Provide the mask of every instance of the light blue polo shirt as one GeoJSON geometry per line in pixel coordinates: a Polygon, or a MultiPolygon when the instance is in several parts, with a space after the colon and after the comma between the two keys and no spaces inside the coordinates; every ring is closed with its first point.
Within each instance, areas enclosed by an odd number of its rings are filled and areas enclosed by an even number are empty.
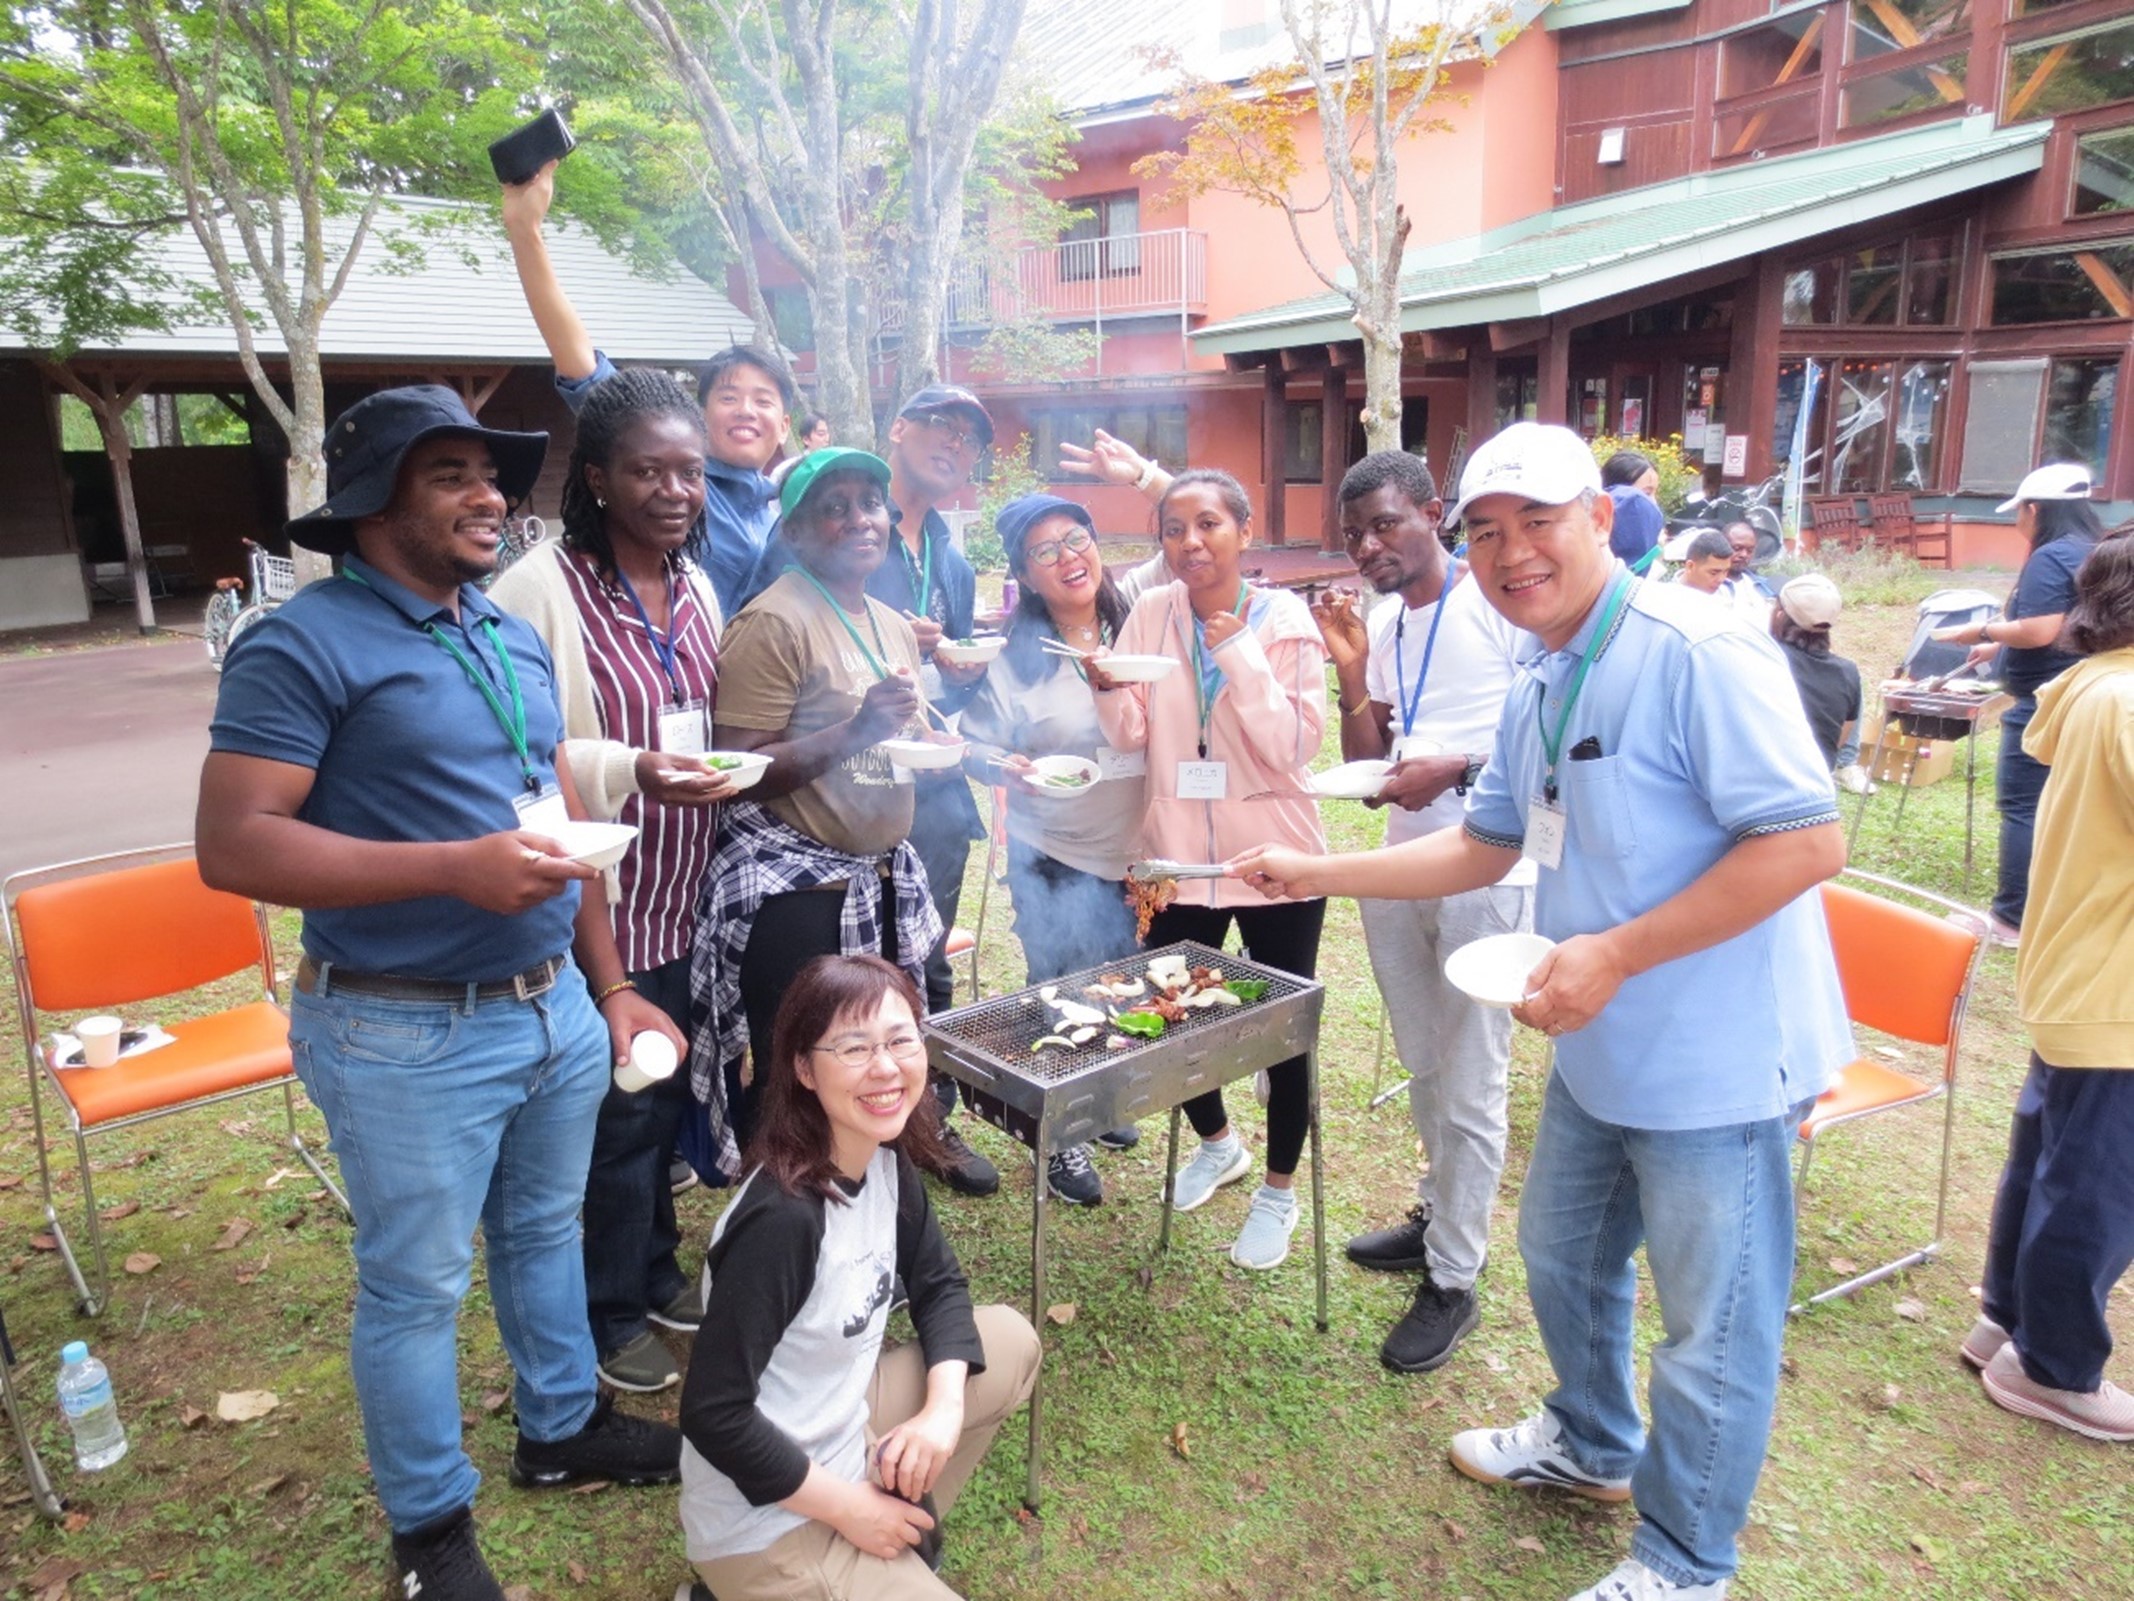
{"type": "MultiPolygon", "coordinates": [[[[1731,612],[1684,588],[1637,580],[1595,657],[1563,738],[1557,783],[1569,826],[1560,867],[1538,872],[1534,929],[1556,941],[1613,928],[1649,911],[1693,883],[1741,840],[1838,821],[1834,790],[1776,643],[1741,629],[1731,612]],[[1571,760],[1572,749],[1590,738],[1599,743],[1599,758],[1571,760]]],[[[1603,1122],[1655,1130],[1717,1127],[1774,1117],[1822,1091],[1855,1052],[1819,896],[1811,890],[1743,934],[1630,979],[1591,1025],[1556,1039],[1556,1068],[1583,1110],[1603,1122]]],[[[1536,705],[1545,705],[1552,724],[1605,605],[1605,593],[1565,649],[1530,658],[1507,697],[1492,756],[1468,800],[1466,829],[1483,842],[1518,849],[1547,770],[1536,705]]]]}
{"type": "MultiPolygon", "coordinates": [[[[530,759],[552,782],[562,720],[549,652],[529,623],[499,611],[477,588],[461,586],[458,618],[351,556],[343,563],[368,583],[333,577],[313,583],[241,636],[225,662],[211,734],[211,749],[308,767],[316,776],[297,817],[328,831],[365,840],[423,842],[467,840],[519,826],[513,798],[527,791],[521,764],[509,739],[462,667],[423,630],[434,620],[503,694],[503,677],[481,620],[492,620],[520,681],[530,759]]],[[[359,971],[459,982],[500,981],[569,950],[580,889],[574,882],[563,893],[516,917],[492,913],[444,894],[369,906],[304,909],[302,944],[309,957],[359,971]]]]}

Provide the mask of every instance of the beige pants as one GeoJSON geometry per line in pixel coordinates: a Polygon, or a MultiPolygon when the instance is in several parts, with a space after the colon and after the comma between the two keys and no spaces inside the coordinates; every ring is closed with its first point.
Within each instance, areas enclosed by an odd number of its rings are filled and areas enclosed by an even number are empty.
{"type": "MultiPolygon", "coordinates": [[[[760,1551],[699,1563],[696,1570],[719,1601],[955,1601],[955,1594],[911,1550],[888,1562],[862,1552],[821,1521],[810,1521],[760,1551]]],[[[967,1383],[963,1435],[932,1491],[939,1512],[944,1518],[1008,1415],[1026,1402],[1034,1384],[1041,1352],[1039,1337],[1021,1312],[1002,1304],[976,1308],[975,1317],[987,1368],[967,1383]]],[[[916,1341],[885,1353],[879,1360],[870,1390],[869,1443],[916,1414],[925,1401],[926,1367],[916,1341]]]]}

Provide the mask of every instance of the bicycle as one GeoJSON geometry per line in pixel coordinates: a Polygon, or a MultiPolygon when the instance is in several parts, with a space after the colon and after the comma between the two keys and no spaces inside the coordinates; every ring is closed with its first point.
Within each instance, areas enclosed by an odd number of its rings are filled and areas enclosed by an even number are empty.
{"type": "Polygon", "coordinates": [[[252,539],[243,539],[249,568],[247,580],[230,577],[219,579],[204,618],[204,640],[211,663],[219,669],[236,639],[292,596],[298,587],[294,560],[273,555],[252,539]]]}
{"type": "Polygon", "coordinates": [[[499,575],[548,537],[544,522],[539,516],[529,514],[520,518],[508,520],[502,529],[495,568],[488,578],[482,581],[485,588],[499,575]]]}

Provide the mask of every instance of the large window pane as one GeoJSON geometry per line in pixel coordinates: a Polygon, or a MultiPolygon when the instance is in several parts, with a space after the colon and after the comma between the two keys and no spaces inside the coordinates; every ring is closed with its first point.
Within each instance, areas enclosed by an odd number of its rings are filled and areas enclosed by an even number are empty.
{"type": "Polygon", "coordinates": [[[2043,460],[2085,462],[2097,478],[2104,476],[2114,413],[2119,365],[2116,359],[2054,360],[2050,372],[2042,453],[2043,460]]]}
{"type": "Polygon", "coordinates": [[[1833,261],[1822,261],[1788,272],[1784,285],[1782,319],[1789,326],[1818,326],[1834,324],[1837,320],[1838,264],[1833,261]]]}
{"type": "Polygon", "coordinates": [[[1996,257],[1993,263],[1992,322],[1998,325],[2117,319],[2134,316],[2134,241],[2121,241],[2083,249],[1996,257]]]}
{"type": "Polygon", "coordinates": [[[1095,430],[1101,429],[1130,443],[1140,453],[1175,467],[1186,460],[1186,407],[1178,405],[1131,405],[1127,406],[1050,408],[1034,413],[1030,419],[1033,467],[1055,482],[1087,482],[1058,471],[1061,441],[1087,446],[1095,430]]]}
{"type": "Polygon", "coordinates": [[[2093,134],[2078,141],[2073,213],[2083,215],[2134,210],[2134,127],[2093,134]]]}
{"type": "Polygon", "coordinates": [[[1855,0],[1851,7],[1851,38],[1849,59],[1856,62],[1969,33],[1971,25],[1971,0],[1855,0]]]}
{"type": "Polygon", "coordinates": [[[1800,432],[1800,414],[1807,377],[1807,363],[1798,357],[1780,363],[1772,448],[1773,465],[1783,468],[1790,464],[1798,435],[1804,446],[1803,493],[1816,494],[1823,492],[1823,437],[1827,421],[1831,363],[1819,360],[1816,391],[1804,434],[1800,432]]]}
{"type": "Polygon", "coordinates": [[[1318,401],[1290,403],[1286,410],[1286,429],[1284,443],[1284,480],[1291,483],[1321,481],[1323,470],[1322,408],[1318,401]]]}
{"type": "Polygon", "coordinates": [[[1929,235],[1913,238],[1909,245],[1905,322],[1915,326],[1943,325],[1950,321],[1951,292],[1955,274],[1955,238],[1949,235],[1929,235]]]}
{"type": "Polygon", "coordinates": [[[1832,378],[1835,401],[1830,461],[1830,486],[1836,493],[1872,491],[1881,488],[1882,460],[1889,429],[1893,363],[1849,360],[1837,363],[1832,378]]]}
{"type": "Polygon", "coordinates": [[[1949,55],[1936,61],[1897,69],[1858,79],[1844,89],[1840,124],[1848,128],[1867,127],[1929,111],[1961,112],[1966,104],[1965,78],[1968,61],[1968,52],[1949,55]]]}
{"type": "Polygon", "coordinates": [[[1770,151],[1813,142],[1818,132],[1820,91],[1812,87],[1799,93],[1766,99],[1748,106],[1718,107],[1713,123],[1714,137],[1712,152],[1715,160],[1747,155],[1754,151],[1770,151]]]}
{"type": "Polygon", "coordinates": [[[2003,122],[2056,115],[2134,97],[2134,22],[2120,22],[2067,39],[2029,44],[2010,50],[2002,113],[2003,122]]]}
{"type": "Polygon", "coordinates": [[[1722,45],[1719,94],[1722,100],[1814,76],[1821,71],[1823,12],[1798,13],[1771,25],[1729,36],[1722,45]]]}
{"type": "Polygon", "coordinates": [[[1928,493],[1938,489],[1942,442],[1953,365],[1945,360],[1908,363],[1897,373],[1893,412],[1893,432],[1887,488],[1928,493]]]}
{"type": "Polygon", "coordinates": [[[1899,300],[1903,283],[1903,248],[1900,242],[1857,250],[1847,261],[1845,322],[1856,325],[1894,325],[1898,320],[1899,300]]]}

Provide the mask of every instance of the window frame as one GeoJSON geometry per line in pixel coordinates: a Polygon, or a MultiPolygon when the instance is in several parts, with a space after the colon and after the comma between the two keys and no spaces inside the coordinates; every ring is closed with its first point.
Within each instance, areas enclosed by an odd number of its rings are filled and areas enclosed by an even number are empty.
{"type": "MultiPolygon", "coordinates": [[[[2077,199],[2081,189],[2083,146],[2091,141],[2107,138],[2119,138],[2129,141],[2130,151],[2134,151],[2134,121],[2078,131],[2075,136],[2069,165],[2068,186],[2063,215],[2068,221],[2078,221],[2088,225],[2097,225],[2097,218],[2134,217],[2134,202],[2119,210],[2081,211],[2077,209],[2077,199]]],[[[2134,166],[2130,166],[2130,181],[2134,181],[2134,166]]]]}
{"type": "Polygon", "coordinates": [[[2090,281],[2113,312],[2111,316],[2080,318],[2043,318],[2026,321],[2000,321],[1997,315],[1998,270],[2001,262],[2048,256],[2073,256],[2108,249],[2128,252],[2130,262],[2134,262],[2134,232],[2099,238],[2056,241],[2050,245],[1992,252],[1986,259],[1984,320],[1981,327],[1992,329],[2085,328],[2123,323],[2134,320],[2134,276],[2119,288],[2130,300],[2124,312],[2112,305],[2111,292],[2090,281]]]}
{"type": "MultiPolygon", "coordinates": [[[[2050,52],[2054,47],[2118,31],[2134,32],[2134,15],[2124,13],[2056,27],[2048,25],[2034,34],[2005,40],[1999,65],[1996,123],[2003,127],[2034,120],[2053,120],[2119,106],[2134,106],[2134,86],[2125,95],[2084,106],[2039,113],[2028,111],[2028,95],[2022,108],[2010,108],[2019,88],[2015,81],[2016,54],[2041,49],[2050,52]]],[[[2011,28],[2029,17],[2011,20],[2011,28]]]]}
{"type": "Polygon", "coordinates": [[[1140,273],[1141,190],[1134,188],[1104,191],[1065,200],[1061,204],[1078,218],[1087,217],[1095,221],[1095,232],[1076,233],[1077,222],[1063,229],[1056,246],[1059,251],[1058,276],[1061,282],[1091,282],[1097,279],[1136,276],[1140,273]],[[1134,209],[1134,227],[1129,230],[1114,230],[1113,206],[1130,200],[1134,209]],[[1091,245],[1087,253],[1066,248],[1072,245],[1091,245]]]}

